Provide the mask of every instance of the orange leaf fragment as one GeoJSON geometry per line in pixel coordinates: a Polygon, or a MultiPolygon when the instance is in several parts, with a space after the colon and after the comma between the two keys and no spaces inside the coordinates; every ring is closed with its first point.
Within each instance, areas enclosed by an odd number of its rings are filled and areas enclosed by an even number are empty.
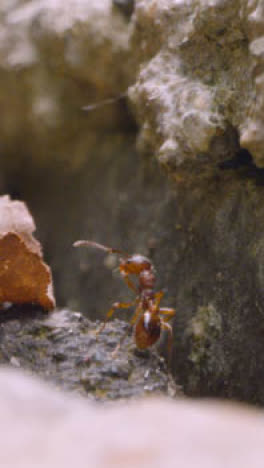
{"type": "Polygon", "coordinates": [[[55,301],[53,293],[52,277],[50,269],[44,262],[40,243],[34,238],[32,234],[35,230],[35,224],[25,204],[20,201],[12,201],[7,195],[0,197],[0,303],[9,302],[19,304],[32,303],[37,304],[46,310],[52,310],[55,306],[55,301]]]}

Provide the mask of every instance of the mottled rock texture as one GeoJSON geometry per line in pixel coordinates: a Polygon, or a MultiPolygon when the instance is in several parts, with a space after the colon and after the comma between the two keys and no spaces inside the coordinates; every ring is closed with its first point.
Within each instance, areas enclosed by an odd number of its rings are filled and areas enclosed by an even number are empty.
{"type": "Polygon", "coordinates": [[[132,37],[133,50],[138,60],[138,75],[135,85],[130,88],[130,96],[134,104],[141,129],[140,134],[140,147],[155,152],[162,163],[172,170],[184,166],[190,169],[197,163],[202,170],[208,163],[214,163],[222,159],[239,144],[251,151],[256,163],[260,165],[264,163],[263,142],[263,43],[264,12],[262,1],[236,1],[214,0],[210,1],[184,0],[137,0],[135,8],[132,37]],[[230,132],[232,128],[237,132],[237,140],[234,133],[230,147],[230,132]],[[216,139],[219,145],[213,144],[216,139]]]}
{"type": "Polygon", "coordinates": [[[240,406],[232,407],[223,403],[181,400],[174,402],[168,399],[156,398],[129,403],[101,407],[79,397],[58,392],[38,380],[21,373],[2,368],[0,372],[0,403],[1,419],[4,429],[1,435],[0,464],[5,467],[10,466],[14,468],[52,468],[56,467],[71,468],[73,464],[81,468],[154,468],[179,466],[183,468],[219,468],[247,467],[262,468],[264,452],[264,421],[262,412],[240,406]]]}
{"type": "Polygon", "coordinates": [[[55,303],[51,273],[49,267],[44,263],[41,246],[39,242],[32,235],[36,228],[33,220],[25,204],[19,201],[12,201],[7,195],[0,197],[0,256],[1,260],[0,265],[0,303],[9,302],[19,304],[32,303],[37,304],[47,310],[55,308],[55,303]]]}
{"type": "Polygon", "coordinates": [[[59,388],[81,394],[92,400],[100,401],[131,398],[161,394],[173,396],[182,394],[180,390],[168,374],[164,359],[155,352],[138,352],[131,336],[131,331],[127,324],[118,320],[109,323],[99,336],[95,336],[101,324],[89,320],[80,313],[67,310],[56,310],[48,316],[36,308],[14,306],[6,309],[0,318],[1,327],[0,364],[10,364],[24,369],[31,373],[36,374],[53,383],[59,388]],[[112,353],[125,335],[125,340],[114,358],[112,353]]]}
{"type": "Polygon", "coordinates": [[[0,47],[1,87],[0,98],[2,119],[0,128],[1,152],[14,156],[5,160],[7,167],[17,163],[16,149],[21,144],[20,159],[44,165],[51,159],[55,164],[63,160],[75,168],[81,166],[96,143],[98,129],[118,132],[132,125],[123,103],[118,101],[87,114],[80,109],[87,104],[120,95],[131,85],[129,93],[140,128],[139,148],[156,153],[160,162],[171,169],[197,166],[202,170],[206,164],[221,161],[241,146],[250,150],[257,164],[263,165],[263,91],[263,42],[262,38],[263,8],[261,1],[244,0],[233,2],[223,0],[203,1],[148,0],[122,1],[84,1],[40,0],[21,2],[17,0],[13,2],[3,1],[0,7],[0,47]],[[130,25],[126,16],[130,17],[133,11],[130,25]]]}

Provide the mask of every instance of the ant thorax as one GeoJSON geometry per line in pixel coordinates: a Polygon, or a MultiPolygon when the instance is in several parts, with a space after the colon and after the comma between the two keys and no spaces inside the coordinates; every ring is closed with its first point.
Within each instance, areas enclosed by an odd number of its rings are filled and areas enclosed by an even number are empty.
{"type": "Polygon", "coordinates": [[[139,284],[140,290],[154,290],[155,278],[156,280],[155,275],[152,268],[151,270],[144,270],[140,273],[139,278],[139,284]]]}

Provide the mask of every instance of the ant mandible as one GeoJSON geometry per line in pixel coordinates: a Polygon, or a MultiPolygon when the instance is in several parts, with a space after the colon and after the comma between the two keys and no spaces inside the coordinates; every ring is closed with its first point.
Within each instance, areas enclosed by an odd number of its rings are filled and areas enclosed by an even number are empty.
{"type": "MultiPolygon", "coordinates": [[[[95,242],[87,240],[80,240],[73,244],[74,248],[83,246],[96,248],[104,251],[108,253],[120,254],[119,265],[119,270],[121,275],[128,287],[134,291],[137,295],[134,301],[128,303],[120,302],[113,303],[111,309],[109,310],[103,323],[97,332],[97,336],[103,330],[107,322],[113,315],[117,309],[126,309],[136,304],[136,309],[129,324],[134,325],[134,339],[138,349],[143,350],[148,348],[156,343],[160,337],[162,330],[167,330],[169,335],[168,338],[168,355],[170,360],[172,345],[172,327],[167,323],[175,314],[175,309],[167,307],[160,307],[160,302],[164,294],[163,291],[154,292],[154,284],[156,279],[155,272],[152,262],[146,257],[139,254],[129,255],[119,250],[111,248],[95,242]],[[130,275],[134,275],[138,277],[138,283],[137,285],[131,280],[130,275]]],[[[113,353],[115,355],[126,336],[125,334],[113,353]]]]}

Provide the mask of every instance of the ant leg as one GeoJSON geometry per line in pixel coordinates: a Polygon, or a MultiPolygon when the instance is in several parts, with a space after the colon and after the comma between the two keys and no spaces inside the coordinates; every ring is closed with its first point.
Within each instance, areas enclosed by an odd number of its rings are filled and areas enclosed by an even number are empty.
{"type": "Polygon", "coordinates": [[[159,308],[159,314],[165,316],[163,319],[164,322],[166,322],[170,320],[175,314],[176,313],[175,309],[166,307],[167,308],[163,307],[165,308],[159,308]]]}
{"type": "Polygon", "coordinates": [[[130,322],[131,325],[134,325],[137,321],[141,313],[143,312],[142,303],[140,302],[137,307],[135,312],[130,322]]]}
{"type": "Polygon", "coordinates": [[[98,331],[97,330],[96,335],[100,334],[105,327],[105,326],[107,322],[113,315],[117,309],[126,309],[134,305],[136,301],[132,301],[134,302],[128,303],[116,302],[113,304],[111,309],[109,310],[103,323],[100,327],[98,331]]]}
{"type": "Polygon", "coordinates": [[[128,276],[128,274],[123,272],[122,270],[121,273],[120,271],[122,277],[126,283],[128,287],[134,291],[134,292],[138,293],[138,290],[134,283],[132,282],[128,276]]]}
{"type": "Polygon", "coordinates": [[[168,333],[168,368],[171,368],[172,347],[173,342],[173,338],[172,329],[171,325],[167,323],[162,321],[161,326],[162,329],[167,331],[168,333]]]}
{"type": "MultiPolygon", "coordinates": [[[[143,310],[142,308],[142,304],[140,302],[130,322],[130,325],[134,325],[138,319],[143,310]]],[[[127,330],[127,332],[123,335],[118,344],[112,353],[112,358],[116,358],[115,357],[122,344],[127,336],[129,332],[129,330],[127,330]]]]}
{"type": "Polygon", "coordinates": [[[156,293],[155,292],[154,298],[155,296],[154,302],[156,310],[159,308],[159,305],[164,295],[164,291],[160,291],[156,293]]]}

